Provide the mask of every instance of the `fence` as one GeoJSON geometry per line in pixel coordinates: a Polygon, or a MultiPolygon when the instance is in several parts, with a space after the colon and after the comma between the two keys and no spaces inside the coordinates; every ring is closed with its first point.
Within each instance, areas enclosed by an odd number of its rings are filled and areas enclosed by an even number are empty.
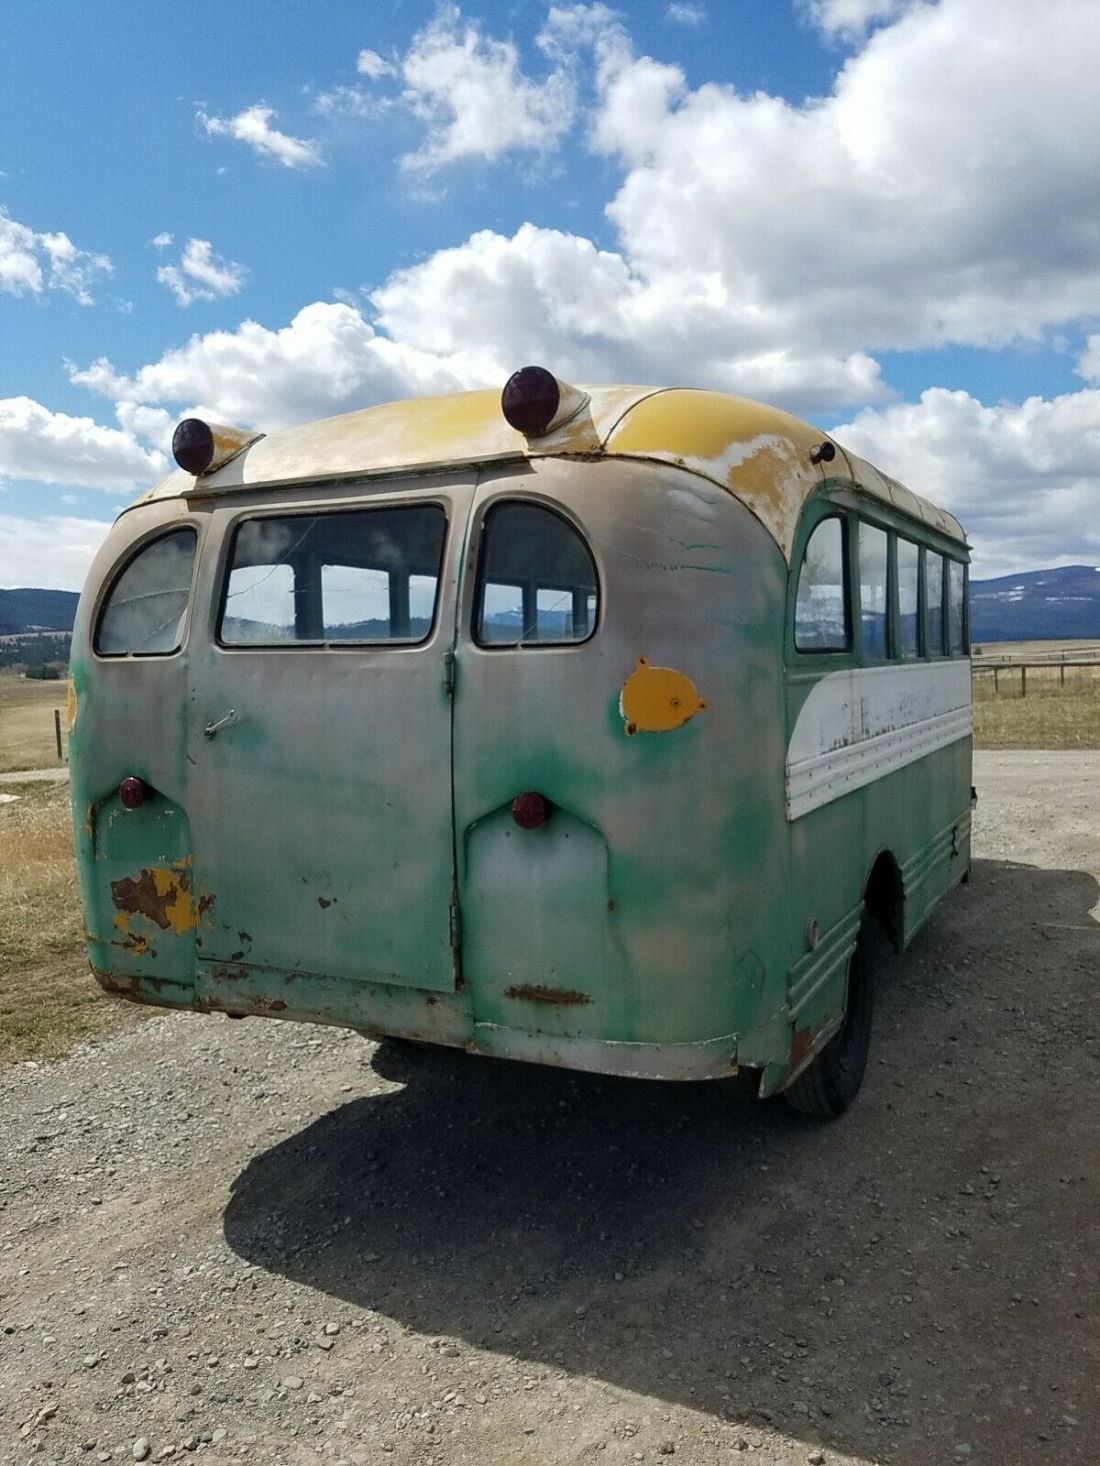
{"type": "Polygon", "coordinates": [[[972,674],[975,680],[983,676],[992,677],[995,695],[999,693],[1002,674],[1019,674],[1019,696],[1025,699],[1027,695],[1027,674],[1029,670],[1046,672],[1059,671],[1059,686],[1065,686],[1067,669],[1100,667],[1100,656],[1084,656],[1075,651],[1071,653],[1040,653],[1023,659],[997,655],[974,657],[972,661],[972,674]]]}

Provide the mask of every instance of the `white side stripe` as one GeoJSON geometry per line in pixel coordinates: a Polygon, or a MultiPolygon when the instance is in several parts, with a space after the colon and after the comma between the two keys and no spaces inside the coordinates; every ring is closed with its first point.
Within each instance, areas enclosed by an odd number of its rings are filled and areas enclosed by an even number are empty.
{"type": "Polygon", "coordinates": [[[961,661],[907,664],[826,674],[813,688],[799,712],[789,745],[786,774],[787,814],[790,821],[972,734],[969,662],[961,661]]]}

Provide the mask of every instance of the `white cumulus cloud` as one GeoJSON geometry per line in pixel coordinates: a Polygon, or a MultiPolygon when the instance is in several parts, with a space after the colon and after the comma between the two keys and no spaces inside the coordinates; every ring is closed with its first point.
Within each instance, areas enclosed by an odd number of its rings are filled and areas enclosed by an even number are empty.
{"type": "Polygon", "coordinates": [[[815,24],[829,36],[849,40],[858,39],[873,25],[892,21],[917,4],[920,0],[803,0],[803,8],[815,24]]]}
{"type": "Polygon", "coordinates": [[[702,5],[693,3],[684,3],[684,0],[675,0],[667,6],[666,15],[667,19],[674,23],[694,28],[702,25],[706,19],[706,11],[702,5]]]}
{"type": "Polygon", "coordinates": [[[485,36],[473,21],[463,21],[457,7],[447,6],[414,40],[400,67],[406,105],[428,128],[422,147],[402,160],[409,169],[428,171],[462,159],[495,159],[512,149],[551,152],[575,119],[576,97],[573,78],[564,67],[554,67],[543,81],[535,81],[523,74],[515,44],[485,36]]]}
{"type": "Polygon", "coordinates": [[[72,516],[54,515],[34,519],[0,513],[0,588],[30,587],[73,590],[81,588],[93,558],[110,529],[110,522],[72,516]]]}
{"type": "Polygon", "coordinates": [[[261,103],[243,110],[232,118],[221,118],[209,115],[201,110],[197,113],[198,120],[209,136],[228,136],[245,143],[260,157],[288,168],[322,167],[323,162],[317,142],[298,138],[280,131],[271,124],[277,114],[272,108],[261,103]]]}
{"type": "Polygon", "coordinates": [[[1097,466],[1100,461],[1100,391],[1088,389],[1047,400],[1036,396],[1021,403],[985,405],[966,392],[935,388],[924,391],[919,402],[864,410],[833,432],[840,442],[958,515],[975,547],[975,574],[984,577],[1071,561],[1100,563],[1100,523],[1097,466]]]}
{"type": "Polygon", "coordinates": [[[89,417],[76,417],[56,412],[25,396],[0,399],[0,473],[10,478],[115,491],[128,490],[162,476],[166,461],[161,453],[144,448],[129,432],[103,426],[89,417]]]}
{"type": "MultiPolygon", "coordinates": [[[[439,356],[430,355],[378,334],[357,309],[345,303],[317,302],[301,309],[288,325],[276,331],[249,320],[234,330],[199,335],[128,377],[103,358],[70,374],[73,381],[117,402],[120,416],[134,407],[158,408],[168,404],[178,409],[174,416],[193,411],[219,420],[269,430],[415,392],[448,391],[467,384],[467,379],[439,356]]],[[[142,432],[151,421],[142,419],[142,432]]]]}
{"type": "Polygon", "coordinates": [[[215,254],[209,241],[192,237],[187,243],[177,263],[157,269],[157,279],[171,290],[180,306],[186,306],[197,300],[213,300],[239,293],[247,274],[244,266],[215,254]]]}
{"type": "Polygon", "coordinates": [[[13,219],[5,209],[0,206],[0,290],[15,295],[39,295],[48,290],[59,290],[73,296],[81,305],[93,304],[92,288],[102,277],[111,273],[114,266],[107,255],[78,249],[64,232],[37,232],[13,219]]]}

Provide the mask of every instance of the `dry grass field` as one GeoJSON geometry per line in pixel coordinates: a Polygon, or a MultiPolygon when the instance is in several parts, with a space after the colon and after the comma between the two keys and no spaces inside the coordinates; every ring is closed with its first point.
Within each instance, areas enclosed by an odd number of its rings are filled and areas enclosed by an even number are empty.
{"type": "MultiPolygon", "coordinates": [[[[1027,668],[1026,696],[1022,696],[1020,670],[1006,668],[998,671],[996,689],[991,671],[978,671],[982,664],[976,657],[973,689],[975,747],[981,749],[1100,749],[1100,667],[1066,666],[1064,676],[1059,665],[1027,668]]],[[[1013,654],[1026,657],[1035,654],[1031,650],[1013,654]]]]}
{"type": "Polygon", "coordinates": [[[64,681],[37,681],[9,675],[0,675],[0,773],[24,769],[57,766],[53,710],[60,709],[62,717],[63,749],[67,749],[65,733],[65,714],[68,684],[64,681]]]}
{"type": "Polygon", "coordinates": [[[23,1059],[45,1059],[65,1052],[77,1041],[134,1024],[141,1011],[106,997],[92,980],[85,957],[77,900],[67,784],[3,785],[2,793],[19,795],[17,802],[0,804],[0,1065],[23,1059]]]}

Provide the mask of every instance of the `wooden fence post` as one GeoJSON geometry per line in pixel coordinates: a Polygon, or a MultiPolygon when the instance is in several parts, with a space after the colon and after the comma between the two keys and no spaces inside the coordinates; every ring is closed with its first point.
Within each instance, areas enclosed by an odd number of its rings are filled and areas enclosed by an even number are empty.
{"type": "Polygon", "coordinates": [[[994,665],[993,672],[995,696],[998,692],[999,688],[999,669],[994,665]]]}
{"type": "Polygon", "coordinates": [[[1021,664],[1021,697],[1026,699],[1026,676],[1027,668],[1026,664],[1021,664]]]}
{"type": "Polygon", "coordinates": [[[63,762],[63,754],[60,710],[54,708],[54,727],[58,762],[63,762]]]}

